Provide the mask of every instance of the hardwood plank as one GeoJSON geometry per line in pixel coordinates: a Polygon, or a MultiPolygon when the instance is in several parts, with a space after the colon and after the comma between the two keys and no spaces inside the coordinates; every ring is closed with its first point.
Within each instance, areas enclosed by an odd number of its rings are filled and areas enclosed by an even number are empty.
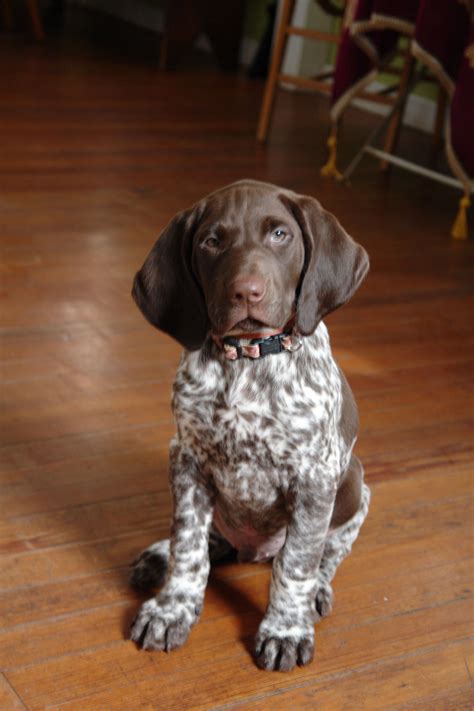
{"type": "MultiPolygon", "coordinates": [[[[173,654],[153,653],[129,653],[127,644],[112,645],[93,652],[71,655],[8,672],[6,676],[31,709],[68,702],[84,703],[85,698],[99,708],[124,709],[158,698],[165,708],[180,708],[183,698],[192,698],[195,707],[208,707],[243,699],[257,689],[260,694],[271,692],[287,683],[284,675],[262,673],[249,661],[244,641],[256,630],[257,620],[254,613],[236,618],[219,618],[209,634],[206,623],[197,626],[188,645],[173,654]],[[219,659],[219,685],[208,672],[210,659],[219,659]],[[181,672],[186,667],[186,676],[181,672]]],[[[449,622],[444,605],[374,622],[364,635],[359,627],[347,629],[343,638],[320,630],[317,663],[318,677],[339,672],[348,667],[352,669],[426,647],[440,646],[457,638],[466,639],[466,616],[471,608],[471,602],[461,600],[448,603],[449,622]],[[366,633],[370,634],[371,645],[366,644],[366,633]]],[[[292,677],[301,681],[312,678],[314,671],[307,667],[293,671],[292,677]]]]}
{"type": "MultiPolygon", "coordinates": [[[[401,365],[395,370],[385,369],[377,373],[366,372],[363,360],[363,344],[361,346],[348,352],[338,346],[334,349],[338,362],[347,374],[350,385],[359,396],[366,395],[368,402],[370,396],[376,398],[393,393],[398,390],[408,390],[415,386],[420,387],[423,394],[427,395],[430,388],[430,383],[425,381],[422,377],[425,372],[423,368],[416,365],[401,365]]],[[[437,382],[442,381],[449,388],[454,384],[464,384],[469,391],[472,386],[472,374],[474,367],[474,360],[470,360],[463,363],[459,363],[454,367],[447,365],[433,365],[430,369],[430,377],[432,381],[437,382]]]]}
{"type": "Polygon", "coordinates": [[[243,704],[232,705],[228,708],[250,708],[260,711],[268,708],[270,704],[276,711],[291,708],[315,708],[341,710],[346,709],[349,698],[351,707],[370,711],[400,708],[412,708],[412,702],[425,704],[424,709],[432,709],[437,693],[449,689],[456,694],[472,692],[470,678],[465,667],[465,655],[472,654],[473,640],[468,640],[418,654],[412,654],[382,663],[375,663],[367,668],[334,676],[328,681],[306,684],[281,694],[275,693],[265,700],[255,699],[246,700],[243,704]]]}
{"type": "Polygon", "coordinates": [[[394,436],[387,437],[384,433],[371,432],[370,440],[364,437],[364,426],[357,444],[357,453],[364,463],[369,479],[374,480],[381,478],[407,476],[420,470],[432,468],[435,472],[441,470],[443,465],[456,467],[458,463],[463,463],[472,459],[472,449],[471,436],[473,425],[469,420],[458,420],[443,427],[438,424],[422,425],[408,429],[398,430],[394,436]]]}
{"type": "MultiPolygon", "coordinates": [[[[88,372],[89,367],[108,364],[113,367],[115,363],[105,359],[97,359],[98,353],[104,349],[130,356],[134,354],[139,359],[143,348],[156,348],[164,361],[173,359],[177,362],[180,350],[179,346],[163,335],[148,328],[137,315],[131,311],[132,307],[127,297],[127,309],[130,308],[130,318],[125,320],[118,315],[105,312],[94,322],[84,322],[73,318],[67,321],[47,325],[36,322],[21,328],[2,329],[2,362],[25,360],[31,361],[40,358],[49,358],[56,361],[64,361],[78,368],[82,366],[88,372]],[[140,347],[130,339],[131,335],[138,340],[140,347]]],[[[150,240],[143,248],[139,260],[145,257],[145,250],[150,247],[150,240]]],[[[74,259],[76,254],[72,253],[68,259],[74,259]]],[[[122,362],[117,358],[117,365],[122,362]]],[[[160,360],[155,364],[160,367],[160,360]]],[[[138,260],[136,267],[141,264],[138,260]]]]}
{"type": "Polygon", "coordinates": [[[68,460],[66,464],[62,462],[25,469],[11,470],[0,474],[0,507],[13,512],[7,518],[27,516],[38,513],[76,507],[98,501],[104,501],[109,497],[125,497],[158,490],[163,491],[167,489],[168,455],[168,446],[152,448],[141,447],[139,457],[135,449],[123,451],[118,454],[100,455],[93,458],[87,457],[68,460]]]}
{"type": "Polygon", "coordinates": [[[3,674],[0,674],[0,708],[1,708],[7,711],[18,711],[23,710],[26,708],[17,694],[14,689],[5,678],[3,674]]]}
{"type": "Polygon", "coordinates": [[[104,427],[97,431],[59,436],[51,436],[44,439],[28,440],[19,444],[7,445],[0,450],[0,470],[10,472],[13,468],[22,471],[50,463],[80,461],[82,457],[102,456],[121,451],[129,452],[134,449],[139,452],[143,449],[155,445],[158,441],[166,445],[174,434],[176,430],[174,422],[161,422],[153,418],[145,422],[126,426],[112,428],[104,427]]]}
{"type": "Polygon", "coordinates": [[[8,544],[13,538],[18,544],[23,543],[25,551],[48,549],[48,556],[55,555],[51,548],[56,548],[73,543],[116,538],[140,530],[151,528],[161,530],[166,529],[170,519],[170,497],[166,489],[157,492],[156,487],[150,491],[133,496],[122,495],[112,498],[113,494],[109,491],[108,499],[97,504],[74,506],[65,510],[60,510],[53,513],[39,514],[6,522],[0,526],[0,552],[8,548],[8,544]]]}
{"type": "Polygon", "coordinates": [[[73,556],[68,548],[61,548],[52,556],[48,550],[44,553],[26,554],[6,561],[3,590],[0,596],[1,606],[1,625],[11,626],[31,621],[45,619],[52,615],[57,615],[107,603],[110,599],[115,600],[129,593],[127,577],[127,564],[154,539],[155,531],[149,531],[109,541],[79,545],[73,556]]]}
{"type": "MultiPolygon", "coordinates": [[[[40,414],[31,406],[26,403],[22,409],[18,405],[7,415],[0,415],[0,425],[2,429],[2,441],[14,444],[34,439],[48,439],[52,431],[58,436],[85,434],[96,431],[106,421],[111,428],[135,426],[155,417],[160,422],[169,423],[172,418],[169,407],[169,388],[164,389],[159,385],[145,385],[140,389],[125,387],[119,392],[113,390],[105,394],[86,394],[74,396],[69,391],[70,399],[66,401],[64,393],[61,400],[61,391],[51,397],[58,398],[40,414]],[[124,400],[129,404],[126,409],[122,407],[124,400]]],[[[41,397],[44,384],[34,380],[31,396],[33,400],[36,392],[41,397]]]]}
{"type": "Polygon", "coordinates": [[[424,711],[428,708],[432,711],[471,711],[473,706],[473,691],[472,686],[468,689],[464,690],[454,690],[445,694],[443,693],[436,695],[436,697],[429,697],[417,702],[414,702],[400,706],[393,707],[393,711],[401,711],[407,709],[411,711],[424,711]]]}

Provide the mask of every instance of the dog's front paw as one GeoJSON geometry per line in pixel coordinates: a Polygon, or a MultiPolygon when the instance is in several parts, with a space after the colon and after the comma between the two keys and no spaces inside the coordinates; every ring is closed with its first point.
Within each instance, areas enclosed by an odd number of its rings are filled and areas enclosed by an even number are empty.
{"type": "Polygon", "coordinates": [[[168,652],[180,647],[187,639],[193,624],[197,621],[199,612],[193,604],[187,604],[170,599],[166,602],[160,602],[159,598],[152,598],[143,604],[131,627],[131,639],[144,649],[151,650],[162,650],[168,652]]]}
{"type": "Polygon", "coordinates": [[[256,663],[260,668],[270,671],[289,671],[297,665],[302,666],[312,661],[314,654],[314,626],[310,623],[302,625],[296,624],[286,624],[281,621],[274,622],[264,619],[261,624],[256,638],[255,651],[256,663]]]}

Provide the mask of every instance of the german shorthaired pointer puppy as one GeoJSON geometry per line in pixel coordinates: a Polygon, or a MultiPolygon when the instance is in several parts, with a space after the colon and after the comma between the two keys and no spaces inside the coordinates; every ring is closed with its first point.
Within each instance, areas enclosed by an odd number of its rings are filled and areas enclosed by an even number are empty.
{"type": "Polygon", "coordinates": [[[317,200],[265,183],[247,180],[222,188],[175,217],[164,230],[135,279],[132,296],[150,323],[176,339],[185,347],[174,384],[172,405],[178,430],[170,449],[170,481],[174,507],[170,539],[153,544],[135,562],[131,581],[142,588],[163,585],[157,596],[144,603],[132,625],[131,638],[146,649],[171,650],[183,644],[201,612],[211,561],[237,550],[240,561],[273,561],[268,606],[256,636],[255,653],[258,666],[270,670],[289,670],[312,660],[314,648],[314,621],[331,612],[333,596],[331,582],[340,563],[349,553],[368,511],[370,493],[363,481],[363,467],[353,452],[358,426],[357,408],[346,380],[333,358],[323,317],[349,300],[366,275],[369,262],[365,250],[351,239],[333,215],[325,211],[317,200]]]}

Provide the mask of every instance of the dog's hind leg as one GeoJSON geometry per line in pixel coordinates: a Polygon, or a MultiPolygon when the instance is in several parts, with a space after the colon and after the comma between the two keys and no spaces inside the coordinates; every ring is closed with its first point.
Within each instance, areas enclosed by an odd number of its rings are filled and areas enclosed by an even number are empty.
{"type": "Polygon", "coordinates": [[[170,543],[169,539],[164,539],[154,543],[144,550],[131,564],[130,582],[132,586],[141,590],[148,590],[159,587],[163,584],[167,570],[170,551],[170,543]]]}
{"type": "Polygon", "coordinates": [[[358,508],[350,518],[339,526],[336,518],[337,507],[333,519],[337,527],[331,528],[327,537],[318,573],[319,587],[316,597],[316,611],[320,617],[326,616],[332,611],[333,595],[331,583],[339,565],[350,552],[353,544],[367,515],[370,501],[370,490],[367,485],[363,483],[363,471],[362,466],[358,458],[352,455],[348,471],[354,478],[358,478],[360,482],[360,496],[358,508]]]}
{"type": "MultiPolygon", "coordinates": [[[[147,548],[132,562],[131,567],[130,582],[132,586],[142,590],[148,590],[161,587],[165,579],[168,563],[170,551],[170,543],[169,539],[164,539],[154,543],[147,548]]],[[[222,536],[214,526],[211,526],[209,537],[209,554],[211,563],[217,562],[234,551],[231,545],[222,536]]]]}

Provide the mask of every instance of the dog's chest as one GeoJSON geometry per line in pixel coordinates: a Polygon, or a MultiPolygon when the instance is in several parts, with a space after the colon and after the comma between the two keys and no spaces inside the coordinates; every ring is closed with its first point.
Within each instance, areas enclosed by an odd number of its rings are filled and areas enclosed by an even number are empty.
{"type": "Polygon", "coordinates": [[[241,361],[234,363],[212,358],[204,359],[197,354],[187,354],[183,357],[175,382],[173,405],[180,441],[192,451],[201,468],[212,476],[221,494],[259,503],[260,499],[268,502],[274,499],[292,476],[322,448],[329,446],[328,437],[337,414],[340,386],[335,365],[332,359],[326,332],[324,327],[306,346],[307,352],[299,354],[285,353],[269,357],[257,362],[241,361]]]}

